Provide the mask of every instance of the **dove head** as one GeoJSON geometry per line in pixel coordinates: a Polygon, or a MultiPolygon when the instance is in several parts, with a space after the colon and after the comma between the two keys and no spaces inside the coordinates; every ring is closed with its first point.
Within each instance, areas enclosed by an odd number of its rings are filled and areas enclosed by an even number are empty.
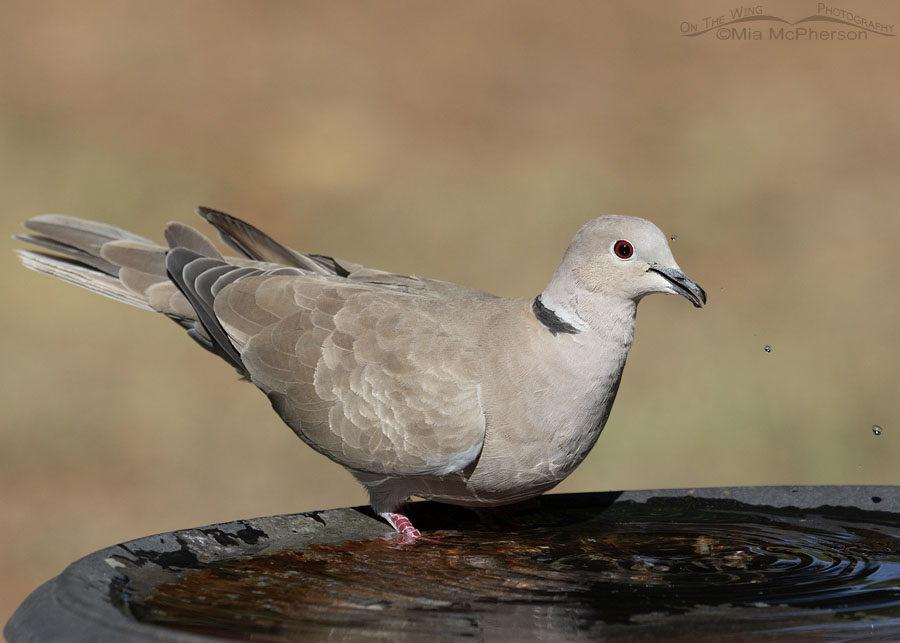
{"type": "Polygon", "coordinates": [[[652,222],[639,218],[615,215],[597,217],[586,224],[577,232],[553,278],[541,297],[543,305],[579,316],[591,300],[615,298],[636,303],[645,296],[654,293],[680,294],[698,308],[706,302],[706,293],[681,270],[672,255],[666,236],[652,222]]]}

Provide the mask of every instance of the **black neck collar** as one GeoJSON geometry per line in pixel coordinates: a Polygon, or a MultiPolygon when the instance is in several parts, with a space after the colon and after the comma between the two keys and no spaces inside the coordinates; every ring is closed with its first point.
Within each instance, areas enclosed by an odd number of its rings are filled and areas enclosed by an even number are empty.
{"type": "Polygon", "coordinates": [[[539,294],[534,300],[532,306],[532,310],[537,320],[549,330],[554,336],[560,333],[572,334],[576,334],[580,332],[578,329],[559,318],[554,311],[544,306],[541,300],[541,296],[539,294]]]}

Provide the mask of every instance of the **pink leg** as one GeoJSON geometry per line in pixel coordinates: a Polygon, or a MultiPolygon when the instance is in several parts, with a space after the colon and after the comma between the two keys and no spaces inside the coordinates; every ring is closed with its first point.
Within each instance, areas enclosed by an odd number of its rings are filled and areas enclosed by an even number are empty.
{"type": "Polygon", "coordinates": [[[383,518],[400,534],[413,540],[420,538],[421,534],[412,524],[405,514],[401,512],[384,512],[379,515],[383,518]]]}

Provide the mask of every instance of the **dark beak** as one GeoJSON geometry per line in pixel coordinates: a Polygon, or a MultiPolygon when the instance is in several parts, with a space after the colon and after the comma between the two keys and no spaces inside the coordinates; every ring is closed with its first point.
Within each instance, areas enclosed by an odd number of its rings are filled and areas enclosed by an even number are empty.
{"type": "Polygon", "coordinates": [[[659,274],[667,280],[674,288],[676,292],[689,300],[694,306],[699,308],[706,303],[707,299],[705,291],[682,272],[676,269],[670,268],[656,264],[652,264],[648,269],[659,274]]]}

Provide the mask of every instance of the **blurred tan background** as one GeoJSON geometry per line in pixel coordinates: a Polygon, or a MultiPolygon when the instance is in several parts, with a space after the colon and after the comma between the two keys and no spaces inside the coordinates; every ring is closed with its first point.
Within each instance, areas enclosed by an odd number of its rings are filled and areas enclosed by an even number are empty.
{"type": "MultiPolygon", "coordinates": [[[[681,298],[656,296],[641,303],[635,344],[612,418],[591,457],[558,491],[763,484],[900,484],[898,243],[900,239],[900,37],[871,36],[863,42],[738,42],[680,35],[680,23],[729,12],[732,6],[713,2],[226,2],[6,2],[0,22],[0,215],[7,236],[30,215],[54,211],[103,220],[156,239],[169,219],[200,223],[191,210],[200,203],[245,217],[287,244],[392,270],[451,280],[509,296],[540,293],[576,229],[592,216],[611,212],[649,217],[671,236],[677,261],[711,295],[707,309],[697,311],[681,298]]],[[[22,269],[9,242],[2,256],[0,483],[0,621],[33,589],[75,559],[104,546],[153,533],[239,518],[365,503],[366,497],[347,472],[308,449],[276,418],[264,396],[168,321],[22,269]]],[[[859,1],[840,6],[900,27],[900,5],[859,1]]],[[[764,9],[791,21],[816,13],[816,2],[789,2],[764,9]]]]}

